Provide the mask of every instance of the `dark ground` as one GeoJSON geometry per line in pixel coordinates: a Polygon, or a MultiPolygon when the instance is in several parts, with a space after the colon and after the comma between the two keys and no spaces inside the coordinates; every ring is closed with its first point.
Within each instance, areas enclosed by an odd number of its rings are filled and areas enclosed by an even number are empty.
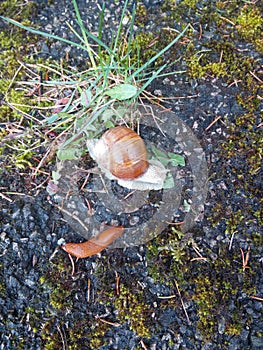
{"type": "MultiPolygon", "coordinates": [[[[4,148],[1,158],[0,192],[6,195],[0,201],[0,236],[1,240],[0,287],[0,349],[199,349],[258,350],[263,348],[263,304],[262,153],[262,37],[257,35],[263,28],[253,23],[255,33],[248,36],[250,26],[246,27],[244,34],[240,28],[241,19],[232,25],[244,9],[247,14],[246,23],[259,12],[262,18],[262,3],[255,1],[236,1],[230,2],[200,1],[192,8],[180,1],[173,10],[162,1],[146,1],[139,5],[138,30],[149,33],[164,27],[180,29],[183,23],[192,23],[195,32],[177,49],[176,56],[181,58],[174,68],[187,69],[187,73],[157,80],[149,89],[153,94],[174,98],[165,103],[194,131],[205,151],[209,170],[209,189],[202,220],[184,238],[170,228],[152,242],[140,247],[105,251],[100,255],[76,262],[76,275],[71,277],[71,266],[66,254],[56,247],[58,239],[76,240],[81,239],[67,224],[59,211],[48,200],[45,175],[32,179],[32,171],[18,169],[8,163],[9,148],[4,148]],[[116,291],[116,277],[120,277],[120,296],[116,291]],[[242,261],[242,253],[249,258],[246,267],[242,261]],[[207,260],[191,260],[198,257],[197,250],[207,260]],[[177,287],[181,293],[186,313],[182,306],[177,287]],[[218,122],[206,129],[219,115],[218,122]],[[198,63],[194,58],[201,56],[201,50],[203,54],[198,63]],[[220,64],[215,68],[211,62],[220,64]]],[[[72,1],[53,1],[49,6],[45,0],[38,2],[33,22],[41,24],[41,28],[59,35],[68,35],[65,22],[73,19],[72,1]]],[[[40,39],[35,53],[37,57],[65,58],[66,47],[60,43],[51,43],[40,39]]],[[[77,1],[90,30],[95,32],[99,10],[96,2],[77,1]]],[[[108,28],[115,26],[121,10],[120,2],[107,2],[106,21],[108,28]]],[[[71,49],[69,53],[72,65],[81,66],[84,57],[71,49]]],[[[52,164],[44,169],[48,172],[53,168],[52,164]]],[[[110,32],[107,28],[106,39],[110,32]]]]}

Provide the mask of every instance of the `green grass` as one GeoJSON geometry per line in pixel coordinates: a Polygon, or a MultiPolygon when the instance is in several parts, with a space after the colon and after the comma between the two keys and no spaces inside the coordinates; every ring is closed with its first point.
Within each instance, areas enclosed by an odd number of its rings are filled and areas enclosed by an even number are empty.
{"type": "MultiPolygon", "coordinates": [[[[129,15],[129,27],[124,29],[122,24],[127,12],[128,0],[124,4],[119,24],[111,43],[105,44],[102,40],[105,5],[103,6],[99,20],[98,36],[93,35],[85,28],[78,9],[77,1],[73,0],[76,19],[77,29],[68,24],[69,30],[73,32],[78,42],[69,40],[35,29],[9,18],[0,17],[6,21],[24,30],[49,39],[58,40],[87,52],[89,58],[86,68],[81,71],[73,70],[55,63],[49,64],[27,65],[27,75],[33,78],[26,81],[19,81],[20,86],[31,91],[40,81],[30,74],[32,70],[36,71],[49,72],[49,79],[43,79],[41,83],[42,95],[41,94],[42,107],[35,106],[45,118],[36,127],[40,129],[45,129],[47,134],[54,130],[59,140],[63,134],[64,142],[59,145],[58,157],[63,160],[79,157],[78,146],[83,138],[92,138],[98,136],[104,128],[112,127],[121,121],[130,122],[129,118],[126,114],[127,109],[135,104],[147,95],[146,90],[154,79],[166,75],[167,63],[155,69],[153,64],[182,37],[188,29],[188,26],[172,41],[146,62],[141,62],[140,48],[136,41],[134,30],[135,12],[135,5],[129,15]],[[57,104],[64,104],[56,110],[57,104]],[[92,49],[96,45],[96,50],[92,49]]],[[[33,106],[28,106],[24,103],[11,103],[13,108],[21,112],[25,117],[30,119],[29,109],[34,110],[33,106]]],[[[5,94],[7,101],[11,91],[9,87],[5,94]]]]}

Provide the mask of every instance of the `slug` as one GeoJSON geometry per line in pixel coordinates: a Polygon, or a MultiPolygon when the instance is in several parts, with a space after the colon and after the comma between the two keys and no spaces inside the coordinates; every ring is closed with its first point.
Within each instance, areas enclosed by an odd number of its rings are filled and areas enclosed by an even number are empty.
{"type": "Polygon", "coordinates": [[[120,226],[116,227],[112,227],[103,231],[98,234],[98,236],[94,237],[88,241],[80,243],[66,243],[61,246],[63,250],[72,255],[78,258],[86,258],[93,255],[97,254],[108,246],[120,236],[124,231],[124,227],[120,226]]]}

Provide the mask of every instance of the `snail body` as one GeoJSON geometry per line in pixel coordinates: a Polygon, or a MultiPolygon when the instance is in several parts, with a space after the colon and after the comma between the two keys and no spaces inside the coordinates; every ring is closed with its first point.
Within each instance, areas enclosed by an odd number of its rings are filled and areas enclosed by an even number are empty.
{"type": "Polygon", "coordinates": [[[124,228],[121,226],[116,227],[112,227],[105,230],[99,233],[98,236],[94,237],[88,241],[80,243],[65,243],[61,246],[63,250],[72,255],[78,258],[85,258],[99,253],[108,246],[114,241],[124,232],[124,228]]]}
{"type": "Polygon", "coordinates": [[[144,142],[138,134],[129,128],[122,126],[118,126],[105,132],[99,140],[88,140],[87,145],[91,156],[98,164],[98,165],[108,178],[112,180],[117,180],[120,185],[132,189],[144,190],[155,189],[161,189],[167,172],[161,163],[157,161],[148,160],[147,150],[144,142]]]}

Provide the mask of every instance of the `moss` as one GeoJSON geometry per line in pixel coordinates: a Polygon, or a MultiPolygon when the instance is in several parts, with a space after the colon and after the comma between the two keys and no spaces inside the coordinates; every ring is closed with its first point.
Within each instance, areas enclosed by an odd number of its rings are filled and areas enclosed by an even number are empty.
{"type": "Polygon", "coordinates": [[[227,66],[225,62],[210,62],[206,64],[202,65],[200,61],[200,57],[194,56],[190,57],[192,58],[187,59],[188,69],[188,74],[193,78],[201,78],[208,75],[210,76],[217,77],[226,77],[227,75],[227,69],[226,71],[227,66]]]}
{"type": "MultiPolygon", "coordinates": [[[[232,197],[238,196],[242,196],[242,201],[233,202],[233,208],[227,208],[221,201],[214,206],[212,210],[213,214],[209,219],[215,227],[220,222],[225,222],[225,232],[231,235],[235,232],[244,232],[244,227],[260,227],[263,222],[261,187],[258,177],[262,164],[263,150],[263,141],[261,132],[256,126],[257,123],[255,115],[251,113],[247,113],[236,117],[235,122],[227,124],[229,133],[226,143],[224,141],[218,149],[220,156],[220,160],[223,165],[222,172],[222,176],[231,170],[232,178],[227,185],[231,187],[232,197]],[[229,163],[231,166],[229,169],[229,163]]],[[[250,238],[253,242],[255,248],[260,246],[256,239],[257,232],[253,235],[250,230],[250,238]]]]}
{"type": "MultiPolygon", "coordinates": [[[[152,278],[159,283],[167,283],[167,279],[167,275],[162,272],[169,266],[169,275],[176,276],[177,281],[184,283],[186,274],[188,273],[189,262],[189,248],[193,243],[191,236],[185,235],[179,230],[172,228],[170,233],[166,235],[159,236],[148,244],[147,256],[147,264],[149,273],[152,278]]],[[[168,278],[170,285],[173,286],[173,277],[168,278]]]]}
{"type": "Polygon", "coordinates": [[[42,286],[45,290],[49,290],[49,300],[50,304],[53,309],[58,310],[72,309],[73,305],[72,299],[70,297],[75,290],[70,282],[67,278],[67,275],[69,271],[69,268],[63,256],[60,261],[59,261],[50,269],[44,275],[40,277],[40,282],[42,286]]]}
{"type": "Polygon", "coordinates": [[[81,317],[71,319],[70,315],[79,311],[75,304],[76,301],[74,297],[81,289],[85,290],[86,286],[79,284],[85,282],[79,279],[75,282],[71,277],[71,267],[64,255],[54,257],[51,266],[39,279],[39,295],[45,295],[50,300],[46,306],[45,310],[39,309],[38,300],[32,301],[26,312],[29,316],[29,323],[34,332],[39,333],[41,337],[43,345],[45,349],[58,349],[62,347],[63,340],[67,342],[69,349],[77,349],[78,345],[89,345],[89,335],[91,326],[90,321],[85,319],[85,315],[80,313],[81,317]],[[68,327],[64,327],[66,322],[70,323],[68,327]]]}
{"type": "Polygon", "coordinates": [[[234,261],[240,261],[241,256],[234,253],[228,253],[226,249],[222,249],[222,254],[213,262],[208,265],[201,265],[199,273],[194,277],[195,287],[195,292],[193,296],[193,299],[198,306],[198,317],[199,315],[198,327],[202,334],[209,340],[217,330],[218,324],[221,314],[226,315],[226,333],[231,335],[235,334],[239,334],[240,330],[244,327],[243,321],[241,316],[244,312],[243,308],[236,304],[230,313],[228,309],[233,296],[235,296],[241,293],[245,293],[248,295],[255,293],[254,280],[255,273],[251,270],[243,272],[234,261]]]}
{"type": "Polygon", "coordinates": [[[144,27],[147,21],[147,12],[146,8],[142,3],[138,3],[136,7],[136,14],[135,21],[135,25],[140,27],[144,27]]]}
{"type": "MultiPolygon", "coordinates": [[[[13,83],[14,76],[16,76],[16,82],[23,77],[21,66],[19,61],[23,62],[27,61],[31,63],[33,62],[31,55],[30,43],[33,43],[36,39],[20,28],[15,28],[10,25],[6,25],[0,32],[0,44],[1,48],[0,57],[0,93],[5,95],[8,89],[8,103],[12,102],[22,104],[29,104],[30,100],[26,98],[25,93],[17,90],[11,87],[13,83]]],[[[5,1],[0,4],[0,15],[4,15],[5,17],[9,17],[28,25],[31,23],[28,20],[34,13],[35,6],[32,2],[27,4],[27,6],[21,6],[20,2],[16,0],[9,1],[5,1]]],[[[17,112],[6,104],[1,107],[0,120],[7,122],[10,120],[21,119],[21,113],[17,112]]],[[[22,108],[22,111],[28,112],[30,110],[22,108]]]]}
{"type": "MultiPolygon", "coordinates": [[[[119,295],[117,295],[115,289],[106,287],[109,285],[112,286],[109,282],[109,278],[107,278],[108,273],[104,274],[106,278],[105,285],[103,282],[103,288],[98,292],[99,298],[97,299],[109,309],[115,308],[113,313],[112,311],[111,318],[106,318],[113,323],[121,325],[125,327],[125,323],[138,337],[146,338],[150,338],[150,328],[151,322],[149,310],[152,307],[145,302],[144,294],[139,285],[131,282],[131,280],[127,281],[121,281],[119,295]]],[[[105,330],[105,325],[101,328],[102,323],[101,323],[93,329],[91,335],[92,343],[99,341],[94,339],[102,339],[102,334],[105,330]]],[[[108,327],[112,327],[109,324],[108,327]]],[[[100,277],[101,279],[101,272],[100,277]]]]}
{"type": "Polygon", "coordinates": [[[144,295],[139,286],[121,284],[121,288],[120,295],[116,295],[114,287],[109,282],[109,271],[105,264],[99,264],[95,274],[98,274],[99,287],[95,303],[90,304],[86,302],[87,284],[87,278],[84,273],[74,278],[71,277],[70,265],[63,255],[52,260],[53,266],[40,277],[40,294],[48,293],[49,297],[49,305],[44,313],[33,302],[25,312],[30,315],[30,326],[37,332],[41,329],[40,333],[45,349],[50,349],[61,348],[62,341],[61,334],[64,334],[69,349],[76,349],[80,346],[95,349],[107,344],[104,343],[104,334],[114,327],[111,323],[127,324],[138,336],[146,338],[150,336],[149,328],[151,323],[150,316],[148,311],[150,307],[144,300],[144,295]],[[87,305],[87,309],[91,308],[112,310],[111,314],[103,320],[97,319],[89,314],[84,314],[80,307],[78,299],[83,296],[87,305]],[[67,328],[64,327],[65,323],[69,324],[67,328]]]}
{"type": "MultiPolygon", "coordinates": [[[[0,137],[0,141],[4,139],[3,145],[0,149],[0,154],[4,159],[6,169],[10,165],[22,169],[32,166],[37,166],[37,161],[33,160],[39,150],[38,146],[44,141],[38,129],[37,142],[34,136],[31,117],[34,118],[35,113],[32,108],[38,106],[40,107],[47,106],[47,103],[42,102],[39,97],[27,96],[28,88],[17,83],[28,80],[27,64],[31,64],[36,63],[32,47],[40,38],[10,24],[6,24],[0,31],[0,44],[1,48],[0,55],[0,94],[2,101],[0,112],[0,122],[5,123],[13,123],[4,131],[1,130],[0,137]],[[20,123],[17,128],[15,122],[20,123]],[[19,139],[16,135],[20,135],[19,139]]],[[[0,14],[18,21],[26,25],[30,25],[29,18],[33,18],[37,8],[33,2],[28,2],[26,6],[17,0],[3,1],[0,5],[0,14]]],[[[35,74],[41,74],[40,69],[35,74]]],[[[38,63],[44,62],[39,58],[38,63]]],[[[30,67],[31,71],[36,68],[30,67]]]]}
{"type": "Polygon", "coordinates": [[[257,197],[260,195],[260,190],[257,186],[253,187],[254,182],[254,177],[258,172],[262,164],[261,160],[263,156],[263,141],[261,132],[257,127],[257,121],[256,116],[252,113],[247,113],[236,117],[235,123],[229,124],[229,133],[228,142],[226,142],[221,145],[222,149],[222,156],[228,159],[232,159],[233,161],[234,164],[232,168],[233,173],[237,175],[236,179],[240,184],[242,183],[249,192],[257,197]],[[238,156],[243,163],[239,162],[239,163],[234,162],[234,161],[238,156]]]}
{"type": "Polygon", "coordinates": [[[258,89],[258,85],[255,81],[251,81],[251,76],[246,73],[254,70],[257,64],[256,60],[249,57],[245,57],[241,54],[236,53],[235,47],[233,43],[225,41],[216,41],[212,39],[207,44],[207,50],[200,52],[196,52],[189,44],[186,60],[189,75],[194,78],[200,78],[205,76],[222,77],[230,84],[238,80],[241,90],[247,91],[249,85],[252,93],[258,89]]]}
{"type": "Polygon", "coordinates": [[[107,344],[104,344],[103,337],[108,330],[111,329],[111,326],[107,324],[102,322],[98,322],[98,323],[92,325],[91,329],[90,330],[90,347],[93,349],[99,349],[99,347],[100,347],[107,344]]]}
{"type": "Polygon", "coordinates": [[[0,274],[1,278],[0,283],[0,297],[5,298],[6,296],[6,287],[3,277],[4,272],[3,270],[3,266],[4,265],[0,264],[0,274]]]}
{"type": "MultiPolygon", "coordinates": [[[[95,273],[99,275],[100,287],[97,295],[95,305],[91,304],[92,309],[93,307],[104,310],[105,307],[112,311],[106,318],[102,320],[80,313],[80,318],[72,320],[64,335],[67,337],[67,342],[69,349],[77,349],[79,345],[94,349],[104,345],[104,334],[115,326],[111,324],[125,324],[140,337],[148,338],[151,335],[149,330],[151,323],[149,311],[150,306],[145,302],[143,293],[138,286],[121,284],[120,294],[116,295],[115,289],[113,289],[108,277],[109,270],[102,272],[101,268],[95,273]]],[[[75,313],[77,318],[78,309],[74,309],[74,294],[77,293],[82,295],[86,293],[87,286],[81,288],[81,292],[77,292],[80,288],[79,284],[84,282],[84,278],[77,278],[75,282],[69,278],[69,271],[63,273],[63,266],[57,268],[61,264],[56,264],[56,266],[45,274],[40,280],[43,290],[49,290],[50,302],[51,309],[56,314],[48,313],[49,319],[42,324],[41,335],[45,349],[59,348],[61,345],[61,336],[58,328],[63,331],[63,322],[66,322],[67,314],[71,314],[75,313]],[[58,282],[61,280],[65,282],[58,282]]],[[[37,329],[39,320],[38,317],[43,318],[43,315],[35,313],[35,322],[31,326],[37,329]]],[[[33,308],[27,312],[33,313],[30,317],[34,318],[34,310],[33,308]]]]}
{"type": "Polygon", "coordinates": [[[241,37],[245,39],[245,40],[252,41],[257,37],[262,34],[263,28],[263,20],[262,15],[259,9],[259,8],[252,6],[244,6],[241,10],[239,14],[236,19],[236,28],[241,37]]]}
{"type": "Polygon", "coordinates": [[[116,309],[118,314],[117,319],[122,323],[127,322],[131,330],[135,332],[139,337],[148,338],[150,337],[150,320],[148,317],[148,311],[151,307],[145,303],[144,299],[144,295],[142,291],[138,290],[133,290],[132,286],[127,287],[122,284],[120,295],[115,297],[113,300],[113,304],[116,309]]]}
{"type": "Polygon", "coordinates": [[[256,50],[262,55],[263,53],[263,39],[261,38],[256,38],[254,41],[256,50]]]}
{"type": "MultiPolygon", "coordinates": [[[[258,17],[258,9],[254,6],[246,6],[243,1],[218,1],[212,11],[207,7],[195,12],[201,23],[216,25],[219,40],[207,39],[205,43],[207,51],[199,52],[195,49],[198,38],[193,31],[187,36],[187,44],[181,44],[168,54],[170,62],[178,57],[177,53],[181,45],[181,51],[185,50],[183,57],[188,65],[188,72],[193,79],[207,76],[220,77],[230,84],[237,82],[240,92],[237,97],[238,102],[248,111],[244,114],[236,117],[235,122],[227,125],[229,133],[229,139],[221,145],[222,167],[230,159],[233,166],[231,170],[235,179],[233,186],[237,190],[244,187],[250,197],[243,200],[261,196],[260,189],[254,185],[253,180],[257,175],[262,162],[262,139],[256,126],[255,111],[259,109],[258,91],[261,85],[249,72],[257,71],[257,60],[237,52],[236,39],[251,40],[257,50],[261,51],[263,45],[260,36],[261,21],[258,17]],[[234,19],[238,12],[237,26],[231,26],[225,18],[234,19]],[[241,158],[244,169],[231,161],[241,158]],[[255,31],[252,27],[252,23],[257,27],[255,31]],[[229,36],[225,36],[226,29],[229,36]]],[[[185,237],[179,231],[173,231],[149,243],[147,258],[149,275],[157,282],[172,288],[175,277],[186,302],[194,300],[197,306],[198,328],[207,339],[212,339],[217,330],[219,320],[218,315],[224,313],[229,316],[226,320],[226,334],[237,335],[244,327],[243,320],[250,321],[243,307],[236,304],[231,314],[228,308],[233,296],[239,293],[255,294],[254,272],[258,266],[256,260],[249,262],[251,269],[242,270],[242,262],[239,250],[229,254],[228,246],[221,246],[217,257],[209,260],[210,252],[204,250],[203,254],[208,257],[208,262],[191,261],[194,241],[185,237]],[[187,289],[190,284],[191,294],[187,289]]],[[[50,309],[38,312],[33,304],[28,311],[32,328],[37,332],[42,324],[41,335],[46,349],[62,348],[61,336],[58,330],[67,325],[66,334],[69,349],[74,349],[84,345],[96,348],[105,345],[103,338],[105,334],[112,326],[90,317],[88,313],[85,320],[74,321],[68,318],[75,311],[75,297],[81,286],[84,296],[86,291],[85,283],[79,277],[72,281],[68,265],[61,260],[40,278],[40,292],[49,293],[50,309]]],[[[101,265],[96,272],[100,285],[95,304],[110,307],[114,310],[108,318],[113,322],[126,324],[139,336],[149,338],[151,322],[149,312],[150,306],[146,301],[142,290],[130,281],[122,282],[121,295],[116,295],[108,279],[109,272],[107,264],[101,265]]],[[[248,202],[226,214],[225,203],[220,202],[214,205],[213,217],[208,218],[214,226],[224,221],[228,235],[232,235],[236,230],[243,231],[253,220],[262,225],[262,208],[256,209],[248,202]]],[[[143,55],[139,58],[145,61],[158,52],[172,37],[159,33],[138,33],[133,47],[135,52],[139,46],[143,55]]],[[[6,47],[2,57],[5,61],[11,51],[6,72],[10,75],[5,77],[10,81],[12,73],[18,68],[13,50],[20,54],[19,41],[24,33],[18,30],[16,36],[11,36],[6,43],[2,34],[1,41],[6,47]]],[[[184,0],[181,6],[175,6],[175,1],[165,1],[162,6],[170,12],[167,17],[167,25],[174,22],[174,18],[181,19],[181,13],[185,15],[194,10],[195,1],[184,0]]],[[[259,251],[262,246],[262,235],[255,230],[243,234],[255,247],[259,251]]],[[[148,15],[144,6],[139,6],[140,23],[147,21],[148,15]]],[[[178,301],[174,299],[163,302],[160,307],[177,306],[178,301]]],[[[6,119],[15,117],[8,108],[4,106],[6,119]]],[[[22,101],[24,97],[14,93],[13,100],[22,101]]],[[[6,91],[8,82],[2,83],[2,92],[6,91]]]]}
{"type": "MultiPolygon", "coordinates": [[[[214,36],[204,41],[203,50],[199,52],[196,48],[196,44],[197,38],[192,34],[185,53],[185,59],[188,69],[188,73],[193,79],[211,76],[219,78],[223,78],[230,84],[237,84],[239,88],[239,93],[236,100],[245,108],[252,112],[258,109],[261,101],[258,96],[258,92],[260,88],[260,81],[250,72],[257,72],[258,68],[258,64],[257,55],[249,57],[238,50],[236,42],[242,40],[246,40],[252,43],[257,50],[262,53],[263,46],[261,33],[263,20],[261,16],[261,11],[260,4],[251,5],[247,5],[239,1],[225,2],[216,2],[217,10],[212,6],[204,7],[201,13],[197,13],[199,21],[207,26],[210,21],[217,29],[214,36]]],[[[173,11],[179,11],[179,9],[173,9],[173,11]]]]}
{"type": "MultiPolygon", "coordinates": [[[[242,257],[238,248],[230,252],[227,246],[220,246],[220,251],[217,257],[209,258],[211,252],[202,247],[202,254],[208,260],[204,261],[191,261],[193,255],[190,253],[195,244],[191,237],[171,235],[162,241],[162,237],[157,237],[158,242],[156,245],[151,242],[147,256],[147,263],[150,276],[158,283],[162,283],[170,288],[174,288],[172,281],[176,279],[180,291],[183,296],[185,302],[193,300],[197,306],[198,321],[196,325],[198,329],[206,340],[211,341],[218,330],[218,326],[221,321],[220,315],[225,315],[225,333],[231,335],[238,335],[244,327],[244,322],[250,323],[250,317],[246,312],[245,308],[237,304],[233,305],[232,300],[239,294],[256,295],[255,284],[255,279],[256,273],[259,263],[254,261],[249,260],[248,264],[250,268],[243,271],[242,262],[242,257]],[[164,241],[168,242],[170,248],[163,250],[164,241]],[[230,313],[229,307],[232,308],[230,313]]],[[[243,227],[242,221],[245,216],[240,209],[227,223],[228,230],[232,231],[237,228],[239,224],[243,227]]],[[[159,307],[162,308],[170,307],[175,308],[179,307],[177,298],[162,301],[159,307]]],[[[248,238],[253,241],[253,245],[262,246],[262,237],[259,232],[255,232],[248,238]]],[[[257,254],[255,249],[252,255],[257,254]]],[[[195,236],[199,236],[196,232],[195,236]]]]}
{"type": "Polygon", "coordinates": [[[182,5],[189,7],[193,9],[195,9],[195,7],[199,0],[183,0],[180,2],[180,6],[184,6],[182,5]]]}
{"type": "Polygon", "coordinates": [[[2,1],[0,5],[0,15],[6,17],[15,18],[20,21],[29,22],[28,19],[29,18],[34,15],[36,9],[36,5],[33,1],[27,4],[26,5],[21,3],[21,1],[17,0],[8,0],[6,1],[2,1]]]}
{"type": "MultiPolygon", "coordinates": [[[[175,38],[174,33],[162,32],[158,31],[156,32],[147,32],[149,33],[142,32],[137,34],[131,44],[131,63],[136,63],[138,68],[144,64],[157,54],[175,38]]],[[[168,59],[161,55],[154,63],[154,67],[159,67],[168,59]]],[[[174,52],[172,47],[169,51],[169,56],[173,56],[174,52]]]]}
{"type": "Polygon", "coordinates": [[[70,322],[66,328],[63,321],[58,322],[55,318],[47,322],[43,326],[41,332],[42,341],[45,349],[51,349],[49,350],[57,349],[61,349],[63,346],[63,344],[67,344],[67,349],[76,350],[80,348],[91,349],[96,349],[97,347],[93,345],[92,338],[90,338],[90,331],[92,326],[88,320],[84,318],[80,318],[70,322]]]}

